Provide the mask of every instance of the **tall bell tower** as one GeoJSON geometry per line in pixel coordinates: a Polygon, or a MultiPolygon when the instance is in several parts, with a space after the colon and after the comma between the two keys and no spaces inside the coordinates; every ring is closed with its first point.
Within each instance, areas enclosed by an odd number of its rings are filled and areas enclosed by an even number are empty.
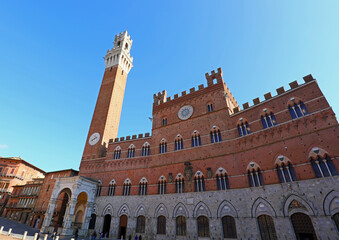
{"type": "Polygon", "coordinates": [[[88,134],[86,143],[83,154],[83,159],[90,159],[104,156],[105,154],[109,139],[116,138],[117,136],[125,89],[127,76],[132,67],[133,59],[130,55],[130,51],[132,44],[132,40],[126,31],[115,36],[113,48],[107,51],[105,58],[104,56],[105,64],[105,70],[98,97],[88,134]]]}

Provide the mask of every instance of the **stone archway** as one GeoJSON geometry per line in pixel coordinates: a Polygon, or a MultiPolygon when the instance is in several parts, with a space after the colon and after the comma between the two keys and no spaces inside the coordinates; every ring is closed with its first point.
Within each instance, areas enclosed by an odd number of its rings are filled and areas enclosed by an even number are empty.
{"type": "Polygon", "coordinates": [[[291,220],[297,240],[317,240],[317,236],[316,236],[314,228],[311,220],[309,216],[303,213],[298,212],[291,215],[291,220]]]}
{"type": "Polygon", "coordinates": [[[111,216],[110,214],[106,214],[104,217],[104,221],[103,228],[102,232],[104,237],[108,238],[109,236],[111,221],[111,216]]]}
{"type": "Polygon", "coordinates": [[[126,239],[127,225],[128,218],[127,215],[121,215],[120,218],[119,228],[118,239],[122,239],[120,238],[126,239]]]}

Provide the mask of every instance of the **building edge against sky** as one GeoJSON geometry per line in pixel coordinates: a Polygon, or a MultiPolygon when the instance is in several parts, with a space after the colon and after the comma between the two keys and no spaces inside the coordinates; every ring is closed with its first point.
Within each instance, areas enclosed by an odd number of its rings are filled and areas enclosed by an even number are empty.
{"type": "Polygon", "coordinates": [[[64,217],[61,213],[56,221],[64,220],[58,231],[61,235],[72,235],[77,227],[81,235],[86,235],[94,229],[108,236],[118,238],[139,235],[150,239],[223,238],[268,239],[286,238],[291,239],[308,237],[312,239],[328,238],[333,239],[338,237],[339,216],[338,167],[338,123],[335,116],[312,75],[304,76],[305,84],[290,83],[291,89],[278,88],[276,97],[269,93],[265,94],[265,100],[261,102],[259,98],[253,99],[253,107],[246,102],[241,109],[223,80],[221,68],[206,75],[207,86],[200,85],[197,89],[192,88],[170,98],[165,91],[154,94],[152,134],[140,134],[118,139],[117,134],[127,77],[133,62],[130,52],[132,41],[126,31],[116,36],[113,48],[107,52],[105,59],[105,71],[83,154],[78,176],[57,178],[42,225],[42,232],[54,231],[53,214],[55,209],[64,209],[64,217]],[[66,201],[60,201],[61,195],[66,201]]]}

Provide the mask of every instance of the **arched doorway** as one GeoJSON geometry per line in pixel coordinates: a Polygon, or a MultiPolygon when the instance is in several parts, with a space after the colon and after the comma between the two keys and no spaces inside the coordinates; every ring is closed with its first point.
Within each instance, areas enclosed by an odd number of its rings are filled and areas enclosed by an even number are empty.
{"type": "Polygon", "coordinates": [[[296,213],[291,216],[291,220],[294,230],[297,240],[317,240],[317,239],[312,222],[309,216],[305,214],[301,213],[296,213]]]}
{"type": "Polygon", "coordinates": [[[54,212],[53,217],[51,221],[50,226],[53,226],[55,231],[60,227],[61,228],[62,228],[64,217],[66,211],[67,205],[71,197],[71,190],[67,188],[61,191],[57,199],[56,206],[54,210],[54,212]]]}
{"type": "Polygon", "coordinates": [[[110,226],[111,220],[111,216],[112,215],[106,214],[104,218],[103,230],[102,230],[104,238],[105,237],[109,237],[110,226]]]}
{"type": "Polygon", "coordinates": [[[89,229],[94,229],[95,228],[96,218],[96,214],[91,214],[91,218],[89,224],[89,229]]]}
{"type": "Polygon", "coordinates": [[[127,226],[127,222],[128,218],[126,215],[122,215],[120,218],[119,229],[118,239],[122,239],[120,238],[123,237],[123,239],[126,239],[127,226]]]}
{"type": "Polygon", "coordinates": [[[86,210],[88,196],[87,195],[85,192],[81,192],[78,196],[74,212],[75,214],[75,215],[72,220],[73,224],[73,228],[78,229],[82,228],[82,226],[84,218],[84,214],[86,210]]]}

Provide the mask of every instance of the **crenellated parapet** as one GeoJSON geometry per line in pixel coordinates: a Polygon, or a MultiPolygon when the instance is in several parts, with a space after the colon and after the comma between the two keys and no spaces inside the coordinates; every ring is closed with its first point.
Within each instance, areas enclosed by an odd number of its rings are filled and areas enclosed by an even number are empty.
{"type": "Polygon", "coordinates": [[[109,143],[118,142],[123,142],[133,140],[147,138],[151,137],[150,133],[144,133],[146,134],[141,134],[129,136],[123,137],[112,139],[109,140],[109,143]]]}
{"type": "Polygon", "coordinates": [[[233,113],[236,114],[240,112],[248,109],[266,101],[271,99],[272,98],[283,94],[289,91],[297,88],[301,86],[310,82],[315,81],[315,80],[311,74],[307,75],[308,76],[303,77],[303,79],[305,83],[300,85],[298,83],[296,80],[292,82],[289,83],[290,88],[289,90],[285,90],[285,89],[283,86],[276,89],[277,95],[273,97],[271,92],[264,94],[264,101],[261,101],[259,97],[256,98],[252,100],[254,105],[250,106],[249,102],[242,104],[243,108],[242,110],[240,107],[240,106],[233,108],[233,113]]]}
{"type": "Polygon", "coordinates": [[[222,83],[223,81],[223,73],[221,68],[218,68],[216,73],[213,69],[210,74],[208,73],[205,74],[206,80],[207,80],[207,84],[208,86],[212,86],[215,79],[217,83],[222,83]]]}

